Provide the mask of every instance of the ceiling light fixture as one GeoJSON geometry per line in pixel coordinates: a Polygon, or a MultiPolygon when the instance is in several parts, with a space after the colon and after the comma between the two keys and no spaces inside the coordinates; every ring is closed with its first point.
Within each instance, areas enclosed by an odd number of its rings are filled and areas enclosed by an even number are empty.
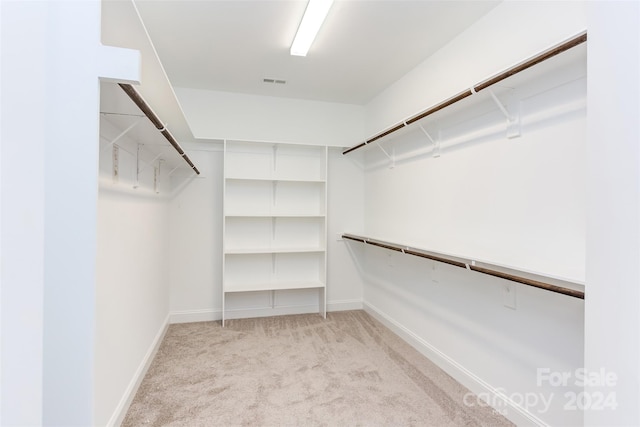
{"type": "Polygon", "coordinates": [[[290,54],[296,56],[306,56],[307,53],[328,13],[333,3],[333,0],[309,0],[299,27],[290,49],[290,54]]]}

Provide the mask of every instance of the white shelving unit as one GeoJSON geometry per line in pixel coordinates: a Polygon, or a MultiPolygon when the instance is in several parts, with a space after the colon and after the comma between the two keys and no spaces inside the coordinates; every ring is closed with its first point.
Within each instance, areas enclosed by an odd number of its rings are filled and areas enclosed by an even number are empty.
{"type": "Polygon", "coordinates": [[[327,183],[327,147],[291,144],[236,141],[225,141],[224,178],[223,269],[222,325],[226,319],[226,298],[229,293],[270,291],[274,302],[276,291],[299,289],[317,289],[319,313],[326,318],[326,259],[327,225],[326,217],[327,183]]]}

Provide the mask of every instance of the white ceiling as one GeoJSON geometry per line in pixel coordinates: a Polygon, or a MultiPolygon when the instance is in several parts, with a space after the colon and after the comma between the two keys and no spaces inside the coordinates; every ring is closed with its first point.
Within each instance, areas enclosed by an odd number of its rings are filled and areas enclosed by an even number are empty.
{"type": "Polygon", "coordinates": [[[173,86],[354,104],[365,104],[497,5],[499,0],[453,0],[445,1],[423,0],[336,0],[306,58],[289,56],[289,48],[306,6],[306,0],[136,0],[137,7],[160,59],[173,86]],[[263,78],[284,79],[286,84],[266,84],[263,78]]]}

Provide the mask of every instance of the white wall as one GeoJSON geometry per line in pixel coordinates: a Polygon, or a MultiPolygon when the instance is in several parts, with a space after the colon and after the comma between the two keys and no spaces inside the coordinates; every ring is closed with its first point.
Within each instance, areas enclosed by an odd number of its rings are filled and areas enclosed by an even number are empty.
{"type": "MultiPolygon", "coordinates": [[[[221,283],[222,277],[222,207],[223,155],[220,144],[205,145],[191,144],[187,152],[202,171],[202,178],[197,178],[171,201],[171,252],[172,266],[170,274],[171,280],[171,322],[182,322],[221,319],[222,293],[221,283]]],[[[339,150],[330,150],[328,185],[328,265],[327,304],[328,310],[339,310],[361,308],[362,282],[342,243],[337,241],[337,234],[345,229],[362,228],[363,177],[357,165],[341,155],[339,150]]],[[[270,308],[269,292],[234,295],[227,300],[228,317],[244,317],[287,313],[317,312],[317,291],[278,292],[279,307],[270,308]]]]}
{"type": "Polygon", "coordinates": [[[95,387],[95,425],[108,425],[119,416],[129,392],[135,391],[135,379],[143,372],[146,359],[168,322],[169,305],[168,256],[168,201],[121,193],[103,188],[99,192],[98,213],[98,247],[96,297],[96,325],[94,375],[95,387]]]}
{"type": "Polygon", "coordinates": [[[38,6],[15,2],[0,2],[2,14],[1,31],[2,72],[1,113],[2,187],[0,193],[2,200],[2,242],[1,285],[2,345],[1,364],[2,396],[0,425],[39,425],[42,421],[43,385],[43,316],[44,274],[42,253],[44,249],[44,126],[34,127],[30,121],[43,122],[47,113],[46,104],[42,102],[31,103],[32,99],[44,100],[46,71],[45,62],[46,36],[46,9],[42,4],[38,6]],[[12,160],[27,154],[33,170],[24,175],[23,164],[12,160]],[[24,60],[8,62],[6,58],[22,56],[24,60]],[[32,55],[23,55],[24,51],[32,52],[32,55]],[[25,86],[15,83],[23,81],[25,86]]]}
{"type": "MultiPolygon", "coordinates": [[[[366,187],[365,225],[369,235],[455,255],[582,282],[585,268],[585,179],[586,59],[580,56],[580,62],[566,70],[563,85],[557,79],[547,85],[536,84],[535,89],[543,93],[530,94],[519,102],[521,137],[506,139],[506,120],[493,104],[488,105],[495,110],[445,128],[441,121],[434,121],[439,127],[441,157],[432,158],[430,154],[400,163],[393,169],[379,150],[370,148],[367,165],[373,165],[367,172],[366,187]],[[470,135],[465,142],[458,135],[470,135]]],[[[405,137],[403,141],[388,141],[384,147],[398,156],[405,151],[404,146],[433,146],[420,131],[405,137]]],[[[527,90],[520,85],[515,96],[527,90]]]]}
{"type": "Polygon", "coordinates": [[[363,139],[364,108],[358,105],[344,104],[233,93],[182,88],[175,88],[176,94],[195,137],[206,139],[224,139],[278,142],[290,142],[306,144],[337,146],[341,147],[353,145],[363,139]]]}
{"type": "Polygon", "coordinates": [[[349,250],[341,236],[345,231],[360,232],[364,229],[364,176],[358,164],[354,162],[353,158],[342,156],[342,149],[330,148],[328,160],[328,214],[327,261],[328,268],[327,291],[328,311],[344,309],[362,309],[363,280],[356,264],[352,263],[349,250]]]}
{"type": "Polygon", "coordinates": [[[615,375],[616,379],[609,384],[596,384],[585,389],[588,396],[613,397],[612,405],[586,407],[585,425],[640,425],[640,336],[638,332],[640,323],[640,152],[638,144],[640,137],[640,17],[640,4],[636,2],[599,2],[589,2],[589,58],[587,164],[587,186],[589,190],[587,232],[587,296],[585,308],[585,365],[591,371],[615,375]]]}
{"type": "MultiPolygon", "coordinates": [[[[508,140],[502,135],[450,150],[443,150],[440,158],[423,158],[397,165],[393,169],[379,168],[366,172],[365,190],[366,236],[382,236],[391,241],[551,275],[579,280],[584,279],[585,177],[585,109],[564,121],[555,121],[537,130],[523,125],[521,138],[508,140]]],[[[546,368],[561,372],[574,370],[583,364],[583,301],[521,286],[515,286],[517,302],[515,310],[503,306],[504,281],[422,260],[370,249],[364,259],[367,282],[364,293],[365,304],[429,344],[464,368],[478,382],[503,390],[509,396],[519,393],[542,393],[546,396],[558,395],[558,388],[536,386],[537,368],[546,368]]],[[[562,411],[564,400],[556,396],[550,409],[541,406],[524,408],[551,425],[581,424],[581,412],[562,411]]],[[[586,90],[582,81],[582,98],[586,90]]]]}
{"type": "MultiPolygon", "coordinates": [[[[583,353],[583,301],[516,284],[510,291],[516,293],[516,310],[503,306],[504,289],[508,282],[477,273],[469,272],[456,267],[369,246],[358,260],[366,271],[365,278],[364,297],[366,310],[384,322],[460,382],[474,392],[488,399],[494,408],[521,425],[544,423],[551,425],[580,425],[583,421],[581,411],[563,411],[565,392],[580,392],[576,387],[560,388],[537,384],[537,368],[546,368],[554,372],[573,371],[582,365],[583,353]],[[505,396],[530,413],[524,416],[517,407],[508,405],[496,395],[505,396]],[[523,403],[520,398],[530,399],[523,403]],[[551,405],[544,403],[550,399],[551,405]]],[[[467,400],[471,405],[480,405],[474,397],[467,400]]]]}
{"type": "Polygon", "coordinates": [[[170,203],[170,257],[172,261],[170,272],[170,309],[172,322],[193,321],[202,321],[220,317],[221,301],[222,204],[223,153],[219,144],[213,144],[209,146],[202,147],[202,151],[187,150],[189,156],[201,171],[201,176],[183,189],[170,203]]]}
{"type": "MultiPolygon", "coordinates": [[[[432,158],[427,148],[424,155],[396,163],[394,168],[375,148],[369,155],[365,175],[365,234],[420,247],[580,281],[585,277],[586,173],[586,98],[585,59],[578,56],[578,62],[559,69],[566,78],[548,77],[516,87],[509,111],[520,111],[521,137],[506,139],[506,121],[493,105],[473,100],[472,112],[461,110],[441,120],[427,121],[427,127],[443,144],[440,158],[432,158]]],[[[578,393],[583,389],[571,382],[565,388],[537,382],[537,369],[565,372],[584,366],[584,302],[426,260],[369,247],[354,258],[365,270],[364,304],[368,310],[387,323],[473,391],[484,393],[510,418],[522,424],[581,425],[584,418],[580,410],[565,410],[566,392],[578,393]],[[515,310],[502,304],[507,285],[517,294],[515,310]],[[496,395],[512,399],[507,406],[496,395]],[[542,399],[551,400],[548,408],[542,399]]],[[[586,29],[583,2],[504,2],[453,41],[367,105],[367,129],[372,133],[442,100],[500,70],[586,29]]],[[[387,151],[397,155],[432,144],[419,132],[405,134],[395,144],[386,144],[387,151]]]]}
{"type": "Polygon", "coordinates": [[[124,149],[134,152],[135,142],[126,136],[119,140],[119,179],[114,184],[112,176],[112,150],[103,146],[121,132],[103,119],[101,123],[100,184],[97,217],[96,303],[94,381],[94,425],[117,425],[133,396],[168,322],[169,306],[169,272],[171,264],[169,257],[169,187],[167,182],[157,195],[153,190],[153,168],[147,168],[139,181],[139,187],[133,190],[135,164],[134,157],[124,149]]]}
{"type": "MultiPolygon", "coordinates": [[[[2,423],[8,425],[93,425],[93,372],[94,348],[98,118],[98,76],[132,79],[136,77],[110,74],[118,66],[102,70],[102,51],[99,41],[100,2],[2,2],[2,160],[2,254],[2,423]]],[[[122,58],[112,54],[111,61],[119,62],[122,58]]],[[[125,69],[138,71],[137,65],[125,69]]]]}

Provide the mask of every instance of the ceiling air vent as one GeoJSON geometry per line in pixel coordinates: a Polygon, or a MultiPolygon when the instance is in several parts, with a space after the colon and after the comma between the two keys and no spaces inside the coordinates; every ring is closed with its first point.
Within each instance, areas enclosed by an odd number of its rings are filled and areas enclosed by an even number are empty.
{"type": "Polygon", "coordinates": [[[263,81],[264,83],[275,84],[286,84],[286,80],[280,79],[264,78],[263,81]]]}

